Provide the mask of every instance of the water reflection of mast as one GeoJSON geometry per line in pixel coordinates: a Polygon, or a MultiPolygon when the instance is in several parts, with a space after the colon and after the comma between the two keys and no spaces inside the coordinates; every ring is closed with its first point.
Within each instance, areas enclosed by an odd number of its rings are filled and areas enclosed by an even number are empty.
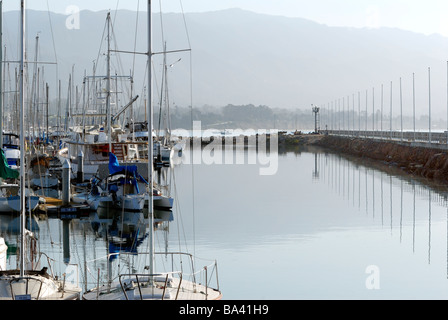
{"type": "Polygon", "coordinates": [[[401,180],[401,195],[400,214],[400,244],[402,241],[402,227],[403,211],[403,180],[401,180]]]}
{"type": "Polygon", "coordinates": [[[318,155],[316,151],[314,154],[314,166],[313,177],[313,181],[314,179],[318,180],[319,178],[318,161],[318,155]]]}
{"type": "Polygon", "coordinates": [[[358,210],[360,210],[361,196],[361,171],[359,167],[358,168],[358,210]]]}
{"type": "Polygon", "coordinates": [[[390,223],[391,235],[392,233],[392,215],[393,211],[392,204],[392,177],[393,176],[389,175],[390,179],[390,223]]]}
{"type": "Polygon", "coordinates": [[[355,167],[353,163],[352,162],[353,174],[353,195],[352,199],[353,207],[355,207],[355,167]]]}
{"type": "Polygon", "coordinates": [[[383,227],[384,225],[384,214],[383,216],[384,212],[383,199],[383,172],[381,172],[381,223],[383,227]]]}
{"type": "Polygon", "coordinates": [[[342,164],[340,164],[342,167],[342,199],[346,198],[345,197],[345,168],[344,161],[342,161],[342,164]]]}
{"type": "MultiPolygon", "coordinates": [[[[428,264],[431,264],[432,210],[432,200],[447,207],[446,219],[447,245],[448,248],[448,193],[442,198],[441,191],[422,185],[414,180],[410,180],[400,177],[395,177],[400,180],[400,203],[394,204],[393,200],[394,196],[394,176],[380,170],[380,187],[375,185],[375,169],[368,168],[364,166],[365,181],[361,182],[361,178],[363,167],[338,155],[334,155],[333,157],[323,160],[319,156],[315,154],[315,172],[319,172],[319,166],[328,166],[323,170],[325,183],[332,187],[332,191],[337,191],[339,195],[345,195],[347,191],[348,202],[356,206],[355,202],[356,192],[358,193],[358,208],[360,211],[361,203],[361,196],[362,190],[361,185],[365,183],[366,209],[366,215],[368,215],[369,203],[369,194],[368,187],[372,185],[372,214],[374,219],[376,214],[375,210],[379,210],[374,201],[381,201],[381,224],[384,228],[386,205],[387,197],[384,183],[389,183],[390,219],[390,234],[393,235],[394,223],[393,219],[394,209],[398,212],[398,205],[400,205],[400,216],[399,221],[400,235],[400,243],[402,243],[405,230],[406,215],[406,197],[405,191],[407,191],[410,197],[412,191],[412,252],[416,253],[416,200],[417,194],[428,200],[428,264]],[[380,188],[381,196],[375,198],[376,188],[380,188]],[[358,186],[356,189],[356,174],[355,170],[358,170],[358,186]],[[369,174],[371,169],[372,184],[368,180],[369,174]],[[348,183],[345,190],[345,179],[348,183]],[[353,188],[350,187],[350,183],[353,183],[353,188]],[[349,200],[352,194],[352,201],[349,200]],[[388,175],[389,181],[386,180],[388,175]]],[[[447,252],[447,264],[446,275],[448,280],[448,249],[447,252]]],[[[398,180],[396,180],[396,185],[398,188],[398,180]]]]}
{"type": "Polygon", "coordinates": [[[428,238],[428,264],[430,264],[430,260],[431,242],[431,206],[431,189],[429,189],[429,195],[428,199],[429,209],[428,228],[428,233],[429,231],[428,238]]]}
{"type": "Polygon", "coordinates": [[[375,182],[374,184],[375,178],[374,173],[375,175],[375,170],[372,170],[372,191],[373,189],[372,194],[373,198],[372,199],[372,217],[375,218],[375,182]]]}
{"type": "Polygon", "coordinates": [[[328,167],[329,165],[328,171],[329,179],[328,181],[330,187],[331,185],[331,190],[335,190],[333,188],[333,158],[332,156],[331,162],[330,160],[328,167]]]}
{"type": "Polygon", "coordinates": [[[341,191],[340,188],[341,172],[341,156],[339,156],[338,159],[338,195],[340,196],[341,193],[339,192],[341,191]]]}
{"type": "Polygon", "coordinates": [[[86,248],[87,244],[86,229],[86,224],[83,224],[83,234],[82,232],[83,238],[83,251],[84,269],[84,291],[87,291],[88,287],[87,289],[87,263],[86,248]]]}
{"type": "Polygon", "coordinates": [[[70,226],[71,220],[64,219],[62,222],[63,226],[63,247],[64,263],[68,264],[70,261],[70,226]]]}
{"type": "Polygon", "coordinates": [[[416,196],[415,198],[416,192],[415,185],[415,181],[413,181],[413,252],[415,252],[415,215],[416,211],[415,206],[415,202],[416,196]]]}
{"type": "Polygon", "coordinates": [[[365,190],[366,206],[366,215],[368,215],[368,170],[366,166],[365,169],[365,190]]]}
{"type": "Polygon", "coordinates": [[[349,202],[350,198],[350,161],[346,160],[347,174],[347,199],[349,202]]]}

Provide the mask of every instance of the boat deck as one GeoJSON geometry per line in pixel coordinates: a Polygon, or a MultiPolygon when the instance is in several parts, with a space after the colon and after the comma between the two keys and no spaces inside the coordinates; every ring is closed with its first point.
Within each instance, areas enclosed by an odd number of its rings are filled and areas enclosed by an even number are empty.
{"type": "Polygon", "coordinates": [[[95,289],[93,289],[83,295],[82,299],[85,300],[220,300],[222,297],[222,293],[215,289],[206,287],[206,286],[189,281],[181,281],[176,278],[170,280],[170,285],[164,288],[165,283],[161,281],[157,281],[155,285],[147,286],[141,285],[140,287],[133,282],[124,285],[125,291],[118,282],[109,286],[105,285],[100,288],[99,292],[95,289]],[[178,289],[180,284],[180,289],[178,289]]]}

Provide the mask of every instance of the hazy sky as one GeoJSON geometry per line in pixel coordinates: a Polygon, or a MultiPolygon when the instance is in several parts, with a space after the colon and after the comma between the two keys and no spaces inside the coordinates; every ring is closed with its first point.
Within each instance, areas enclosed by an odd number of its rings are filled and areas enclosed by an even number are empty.
{"type": "MultiPolygon", "coordinates": [[[[448,37],[448,20],[446,16],[448,12],[448,1],[443,0],[314,0],[152,0],[154,11],[159,12],[161,3],[163,12],[178,12],[182,11],[187,12],[201,12],[219,10],[230,8],[239,8],[265,14],[280,15],[290,17],[301,17],[332,26],[377,27],[383,26],[400,28],[426,34],[438,33],[448,37]]],[[[39,10],[48,10],[65,14],[68,7],[75,6],[82,10],[87,9],[95,11],[121,8],[146,10],[147,0],[28,0],[26,4],[27,8],[39,10]]],[[[4,0],[4,10],[18,10],[20,6],[20,0],[4,0]]]]}

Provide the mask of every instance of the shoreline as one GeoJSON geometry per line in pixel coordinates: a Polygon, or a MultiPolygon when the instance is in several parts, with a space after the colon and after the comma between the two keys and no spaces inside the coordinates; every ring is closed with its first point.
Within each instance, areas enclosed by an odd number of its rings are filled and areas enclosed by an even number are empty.
{"type": "Polygon", "coordinates": [[[389,141],[376,141],[368,139],[348,137],[322,136],[323,137],[312,144],[314,145],[326,148],[341,153],[358,157],[360,159],[367,159],[379,162],[389,166],[393,166],[410,175],[443,184],[448,186],[448,155],[445,151],[435,148],[423,147],[419,147],[403,145],[389,141]]]}

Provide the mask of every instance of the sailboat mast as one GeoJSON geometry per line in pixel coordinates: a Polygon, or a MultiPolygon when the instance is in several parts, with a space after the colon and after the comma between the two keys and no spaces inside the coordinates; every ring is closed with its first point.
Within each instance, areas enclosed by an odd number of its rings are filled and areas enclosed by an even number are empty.
{"type": "Polygon", "coordinates": [[[151,27],[152,23],[151,0],[148,0],[148,60],[147,64],[148,74],[148,100],[147,104],[148,124],[148,176],[149,188],[148,207],[149,229],[150,252],[149,273],[154,275],[154,226],[153,219],[154,221],[153,204],[153,141],[152,136],[153,126],[152,119],[153,113],[152,90],[152,43],[152,29],[151,27]]]}
{"type": "Polygon", "coordinates": [[[20,34],[21,38],[20,43],[20,89],[19,93],[20,99],[20,192],[21,232],[20,255],[20,276],[23,277],[25,268],[25,195],[25,163],[24,159],[25,147],[24,120],[24,105],[25,101],[24,78],[24,71],[25,45],[25,0],[21,0],[21,19],[20,34]]]}
{"type": "Polygon", "coordinates": [[[107,92],[106,101],[107,113],[106,111],[107,117],[107,129],[109,148],[109,152],[112,152],[111,143],[111,137],[112,133],[111,124],[111,105],[110,101],[111,95],[111,74],[110,67],[111,69],[110,56],[111,49],[110,46],[110,12],[108,12],[107,17],[107,28],[108,34],[107,43],[108,47],[107,54],[107,92]]]}

